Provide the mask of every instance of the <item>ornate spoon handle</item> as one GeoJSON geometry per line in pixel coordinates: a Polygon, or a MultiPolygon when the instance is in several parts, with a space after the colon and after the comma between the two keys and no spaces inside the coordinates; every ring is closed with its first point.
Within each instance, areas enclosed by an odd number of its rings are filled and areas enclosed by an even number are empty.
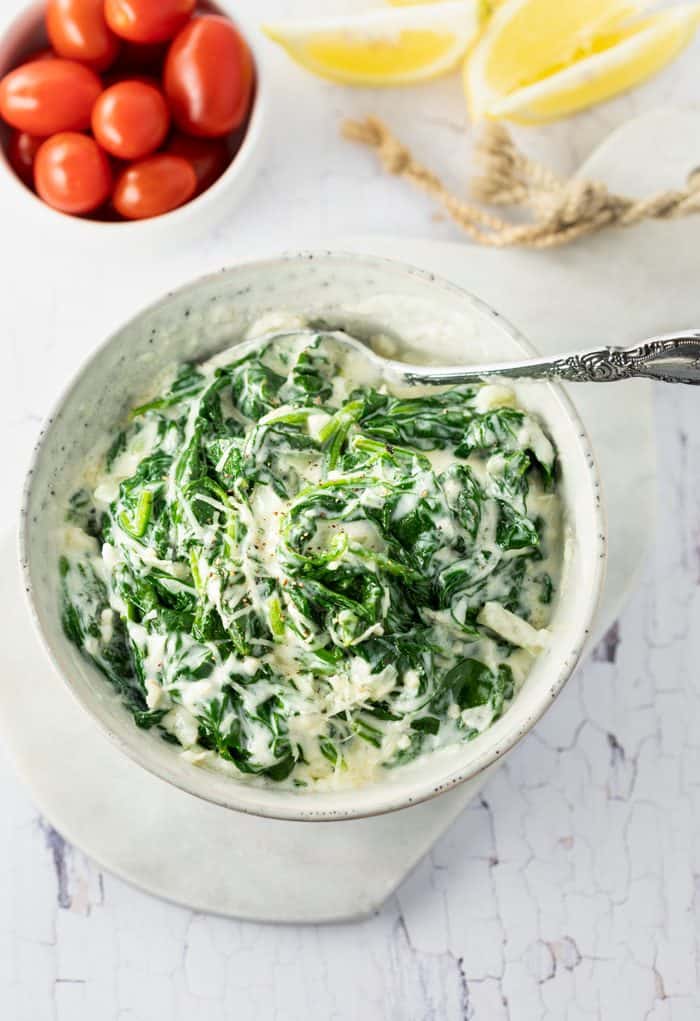
{"type": "Polygon", "coordinates": [[[539,358],[516,362],[476,366],[472,369],[454,367],[434,368],[393,364],[407,382],[429,384],[467,383],[489,376],[499,376],[511,378],[554,378],[575,382],[606,382],[641,377],[672,383],[700,385],[700,330],[695,329],[652,338],[632,347],[603,347],[546,358],[539,358]]]}

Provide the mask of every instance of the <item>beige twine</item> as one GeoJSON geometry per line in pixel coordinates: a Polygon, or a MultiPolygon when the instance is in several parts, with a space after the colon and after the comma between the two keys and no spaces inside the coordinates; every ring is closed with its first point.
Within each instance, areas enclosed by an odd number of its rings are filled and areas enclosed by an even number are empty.
{"type": "Polygon", "coordinates": [[[546,248],[565,244],[609,226],[630,226],[647,219],[670,220],[700,212],[700,171],[691,173],[685,190],[665,192],[640,200],[613,194],[600,182],[575,179],[564,181],[520,151],[505,128],[496,124],[489,125],[477,144],[476,153],[484,172],[470,183],[475,199],[494,205],[518,206],[532,210],[533,217],[528,223],[514,223],[451,194],[436,175],[419,163],[378,118],[368,117],[362,121],[346,120],[342,126],[344,138],[372,147],[386,170],[413,183],[441,203],[455,222],[476,242],[493,247],[520,246],[546,248]]]}

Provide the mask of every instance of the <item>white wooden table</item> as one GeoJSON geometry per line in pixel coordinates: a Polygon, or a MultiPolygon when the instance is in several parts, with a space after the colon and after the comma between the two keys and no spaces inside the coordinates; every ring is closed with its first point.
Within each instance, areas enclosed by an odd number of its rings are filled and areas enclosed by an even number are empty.
{"type": "MultiPolygon", "coordinates": [[[[6,761],[0,756],[0,1016],[9,1021],[221,1021],[351,1019],[517,1021],[611,1019],[618,1021],[694,1021],[699,1013],[697,893],[700,870],[700,685],[700,407],[697,391],[659,389],[657,404],[660,494],[658,542],[638,591],[614,629],[542,722],[378,915],[365,923],[327,928],[266,927],[194,914],[144,895],[101,871],[43,822],[6,761]]],[[[276,83],[268,159],[245,205],[194,246],[160,255],[140,252],[126,265],[106,248],[97,259],[61,251],[25,226],[0,194],[4,383],[0,409],[3,495],[0,526],[12,527],[23,472],[44,408],[98,338],[171,284],[258,250],[290,248],[317,238],[372,231],[453,240],[458,234],[425,200],[380,173],[369,156],[339,140],[339,118],[371,111],[383,115],[458,189],[471,148],[457,78],[406,91],[351,92],[309,79],[272,51],[270,65],[276,83]]],[[[700,39],[672,68],[634,94],[548,129],[517,134],[530,151],[569,173],[612,129],[634,114],[660,105],[697,106],[700,39]]],[[[239,0],[237,10],[251,18],[314,9],[313,0],[239,0]]],[[[2,0],[2,22],[22,6],[21,0],[2,0]]],[[[324,1],[314,8],[362,6],[324,1]]]]}

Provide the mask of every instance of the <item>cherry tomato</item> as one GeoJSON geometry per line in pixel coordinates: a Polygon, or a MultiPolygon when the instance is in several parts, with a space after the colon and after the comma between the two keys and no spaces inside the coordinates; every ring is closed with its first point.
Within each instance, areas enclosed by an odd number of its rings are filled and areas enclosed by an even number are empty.
{"type": "Polygon", "coordinates": [[[100,79],[93,71],[79,63],[62,59],[49,60],[42,59],[24,64],[7,74],[0,82],[0,116],[15,128],[32,134],[48,136],[57,132],[82,130],[89,127],[92,108],[102,89],[100,79]]]}
{"type": "Polygon", "coordinates": [[[98,71],[102,71],[111,65],[116,57],[119,49],[119,41],[107,25],[104,15],[104,0],[48,0],[45,17],[48,35],[55,50],[59,56],[82,62],[98,71]]]}
{"type": "Polygon", "coordinates": [[[122,159],[138,159],[155,151],[163,142],[168,132],[170,117],[166,102],[159,89],[144,81],[126,80],[113,85],[103,92],[93,107],[92,118],[92,129],[97,142],[111,154],[122,159]]]}
{"type": "Polygon", "coordinates": [[[230,21],[220,16],[208,15],[192,20],[173,40],[167,55],[164,71],[164,87],[175,122],[186,133],[201,137],[220,137],[238,127],[245,119],[251,100],[254,74],[252,57],[245,41],[230,21]]]}
{"type": "Polygon", "coordinates": [[[151,156],[137,162],[123,170],[116,183],[113,195],[113,205],[120,214],[128,219],[141,219],[161,215],[183,204],[194,195],[197,183],[196,174],[190,163],[181,157],[164,153],[151,156]]]}
{"type": "Polygon", "coordinates": [[[31,135],[25,132],[13,131],[8,144],[7,153],[8,160],[15,172],[26,185],[33,188],[34,166],[36,154],[40,146],[44,142],[44,138],[31,135]]]}
{"type": "Polygon", "coordinates": [[[231,153],[226,140],[220,139],[206,139],[196,138],[176,132],[168,143],[167,148],[168,152],[186,159],[192,166],[195,172],[197,180],[197,195],[207,189],[222,173],[231,160],[231,153]]]}
{"type": "Polygon", "coordinates": [[[107,22],[112,31],[121,37],[136,43],[156,43],[172,38],[188,20],[194,9],[196,0],[105,0],[104,10],[107,22]]]}
{"type": "Polygon", "coordinates": [[[36,188],[39,195],[47,204],[61,211],[74,214],[90,212],[104,203],[111,191],[112,176],[108,158],[92,138],[76,132],[63,132],[55,135],[43,142],[36,155],[34,171],[36,188]]]}

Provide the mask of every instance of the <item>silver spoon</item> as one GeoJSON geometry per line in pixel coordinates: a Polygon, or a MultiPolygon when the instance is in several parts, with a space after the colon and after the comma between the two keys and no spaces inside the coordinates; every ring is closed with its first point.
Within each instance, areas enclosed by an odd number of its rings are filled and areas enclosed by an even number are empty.
{"type": "Polygon", "coordinates": [[[411,384],[438,385],[470,383],[490,377],[537,379],[558,379],[573,382],[608,382],[638,377],[673,383],[700,385],[700,329],[658,336],[631,347],[599,347],[567,354],[507,362],[500,362],[470,366],[422,366],[397,361],[383,357],[361,342],[341,331],[334,331],[330,334],[339,342],[360,352],[378,367],[385,376],[411,384]]]}

